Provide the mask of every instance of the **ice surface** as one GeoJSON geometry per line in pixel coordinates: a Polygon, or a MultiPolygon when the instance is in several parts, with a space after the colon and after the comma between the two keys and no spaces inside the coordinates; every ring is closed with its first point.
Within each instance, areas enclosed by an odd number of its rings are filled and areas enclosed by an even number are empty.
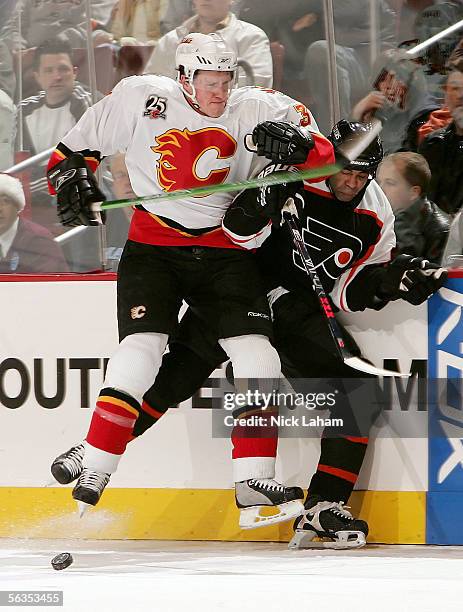
{"type": "MultiPolygon", "coordinates": [[[[401,546],[371,546],[355,551],[289,551],[285,544],[249,543],[137,541],[24,540],[0,539],[0,590],[64,590],[64,610],[80,612],[106,611],[215,612],[291,612],[295,611],[387,612],[445,612],[463,609],[463,547],[401,546]],[[51,558],[61,552],[72,552],[74,564],[63,571],[54,571],[50,564],[51,558]]],[[[36,607],[38,611],[52,608],[36,607]]]]}

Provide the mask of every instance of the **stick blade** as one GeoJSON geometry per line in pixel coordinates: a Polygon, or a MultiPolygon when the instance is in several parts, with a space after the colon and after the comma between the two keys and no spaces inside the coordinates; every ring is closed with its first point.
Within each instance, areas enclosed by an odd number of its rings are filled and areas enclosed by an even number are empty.
{"type": "Polygon", "coordinates": [[[370,374],[377,376],[388,377],[392,376],[406,378],[410,377],[410,373],[403,373],[382,368],[377,367],[357,357],[349,357],[344,359],[344,363],[348,366],[354,369],[370,374]]]}

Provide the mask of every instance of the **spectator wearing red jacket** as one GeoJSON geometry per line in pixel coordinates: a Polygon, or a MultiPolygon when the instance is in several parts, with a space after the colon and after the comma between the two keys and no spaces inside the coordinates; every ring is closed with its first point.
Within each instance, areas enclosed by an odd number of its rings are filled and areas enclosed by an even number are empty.
{"type": "Polygon", "coordinates": [[[20,214],[25,205],[25,198],[21,182],[17,179],[7,174],[0,174],[0,274],[48,273],[65,272],[69,270],[61,250],[47,229],[26,219],[21,218],[20,214]]]}

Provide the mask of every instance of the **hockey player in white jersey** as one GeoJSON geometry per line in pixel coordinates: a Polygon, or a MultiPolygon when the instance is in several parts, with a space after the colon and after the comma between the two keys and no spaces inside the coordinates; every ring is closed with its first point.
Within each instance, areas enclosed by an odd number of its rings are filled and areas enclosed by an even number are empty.
{"type": "MultiPolygon", "coordinates": [[[[58,214],[63,225],[94,225],[101,221],[90,204],[103,199],[93,173],[102,158],[123,149],[133,190],[140,196],[248,179],[257,173],[266,163],[264,155],[276,162],[295,164],[302,168],[333,163],[333,147],[318,131],[311,115],[303,105],[277,92],[248,88],[232,91],[237,59],[218,35],[191,34],[180,43],[176,57],[178,81],[154,75],[134,76],[120,81],[111,94],[90,108],[56,148],[47,167],[52,192],[57,192],[58,214]],[[261,158],[245,148],[244,138],[252,132],[261,158]]],[[[233,365],[236,378],[277,381],[281,370],[278,355],[270,342],[271,333],[270,314],[261,278],[251,254],[229,239],[220,223],[233,198],[228,193],[218,193],[207,196],[136,207],[118,273],[118,320],[120,345],[110,361],[85,442],[82,470],[72,494],[81,505],[96,504],[124,452],[141,409],[142,396],[155,380],[170,335],[176,329],[181,300],[185,300],[210,326],[233,365]]],[[[244,485],[237,488],[237,504],[245,510],[266,505],[280,506],[275,521],[288,519],[302,511],[302,491],[297,487],[286,488],[274,481],[274,461],[261,456],[233,457],[234,482],[244,485]]]]}

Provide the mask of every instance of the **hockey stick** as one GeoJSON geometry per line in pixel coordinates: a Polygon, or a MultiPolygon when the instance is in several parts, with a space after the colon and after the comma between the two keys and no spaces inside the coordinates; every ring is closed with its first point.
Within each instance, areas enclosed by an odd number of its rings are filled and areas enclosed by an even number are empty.
{"type": "Polygon", "coordinates": [[[271,174],[264,177],[245,180],[233,183],[225,183],[188,189],[175,190],[167,193],[162,193],[128,199],[98,202],[91,205],[92,212],[100,212],[112,209],[121,208],[136,205],[151,204],[190,197],[208,196],[215,193],[239,191],[272,185],[301,181],[301,180],[325,177],[335,174],[341,170],[341,166],[336,164],[330,164],[306,170],[302,170],[298,172],[283,172],[271,174]]]}
{"type": "Polygon", "coordinates": [[[336,319],[332,308],[330,299],[325,291],[308,250],[300,232],[297,211],[293,198],[288,198],[285,203],[282,209],[283,219],[290,233],[294,247],[300,256],[303,264],[304,269],[310,280],[317,297],[326,322],[340,357],[347,366],[360,371],[378,376],[392,376],[409,377],[411,374],[405,374],[377,367],[351,354],[345,345],[341,329],[336,319]]]}

